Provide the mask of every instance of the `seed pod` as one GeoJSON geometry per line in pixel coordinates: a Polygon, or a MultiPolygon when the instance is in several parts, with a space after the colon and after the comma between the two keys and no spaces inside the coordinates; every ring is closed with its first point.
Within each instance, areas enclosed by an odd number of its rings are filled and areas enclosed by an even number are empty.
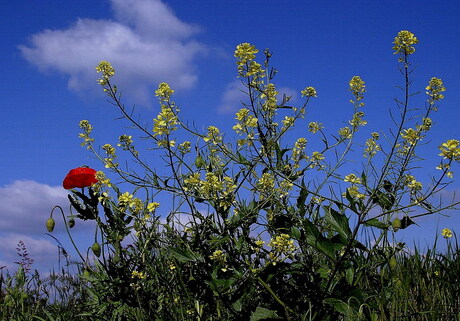
{"type": "Polygon", "coordinates": [[[46,222],[46,227],[48,232],[53,232],[55,225],[55,221],[51,216],[46,222]]]}
{"type": "Polygon", "coordinates": [[[401,220],[397,218],[392,222],[392,226],[395,231],[396,231],[401,228],[401,220]]]}
{"type": "Polygon", "coordinates": [[[199,153],[195,160],[195,166],[198,168],[203,168],[205,165],[205,163],[201,155],[199,153]]]}
{"type": "Polygon", "coordinates": [[[72,218],[68,220],[68,224],[69,228],[73,228],[75,225],[75,220],[72,218]]]}
{"type": "Polygon", "coordinates": [[[95,256],[100,257],[101,253],[101,245],[97,242],[96,242],[92,245],[91,249],[95,256]]]}

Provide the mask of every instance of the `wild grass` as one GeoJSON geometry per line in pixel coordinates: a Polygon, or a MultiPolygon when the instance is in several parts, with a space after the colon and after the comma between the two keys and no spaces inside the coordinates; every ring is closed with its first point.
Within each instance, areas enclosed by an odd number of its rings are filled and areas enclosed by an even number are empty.
{"type": "MultiPolygon", "coordinates": [[[[448,244],[447,249],[441,252],[437,250],[437,244],[425,251],[403,247],[392,255],[392,251],[384,250],[355,258],[361,264],[356,270],[360,278],[351,283],[359,287],[366,298],[365,302],[349,293],[350,301],[344,306],[342,315],[332,310],[321,316],[322,320],[382,320],[460,320],[460,252],[456,238],[446,240],[448,244]],[[355,305],[354,300],[361,303],[355,305]]],[[[121,308],[122,313],[109,315],[105,319],[99,310],[104,308],[91,285],[85,271],[78,266],[77,271],[72,273],[62,267],[59,271],[52,271],[49,276],[40,276],[39,271],[31,271],[32,265],[26,266],[19,264],[17,270],[11,273],[3,268],[0,278],[0,320],[166,320],[238,320],[237,318],[212,316],[205,313],[198,317],[196,311],[190,312],[190,302],[179,301],[167,309],[160,308],[167,300],[157,287],[168,287],[165,276],[170,274],[170,267],[156,261],[157,274],[150,277],[153,283],[138,294],[144,302],[134,300],[128,305],[124,302],[111,302],[111,306],[121,308]]],[[[294,307],[296,299],[308,297],[314,302],[315,289],[320,287],[308,283],[300,276],[291,275],[297,285],[292,287],[292,293],[286,288],[282,300],[294,307]]],[[[310,320],[317,319],[318,315],[309,305],[297,307],[302,312],[302,320],[310,320]]],[[[133,292],[131,286],[127,285],[125,289],[107,289],[108,293],[120,293],[133,292]]],[[[276,302],[263,295],[268,306],[276,306],[276,302]]],[[[258,319],[248,311],[246,317],[240,315],[243,319],[252,320],[258,319]]],[[[200,297],[200,293],[194,293],[192,297],[200,297]]],[[[280,278],[277,282],[290,282],[280,278]]],[[[276,282],[271,282],[273,289],[276,282]]],[[[316,273],[308,273],[310,277],[316,273]]]]}

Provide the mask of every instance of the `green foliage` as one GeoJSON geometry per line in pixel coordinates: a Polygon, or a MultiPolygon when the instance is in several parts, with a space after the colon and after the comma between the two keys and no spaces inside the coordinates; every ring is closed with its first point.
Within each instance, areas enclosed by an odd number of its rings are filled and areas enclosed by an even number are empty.
{"type": "MultiPolygon", "coordinates": [[[[413,319],[440,320],[459,313],[456,297],[459,282],[452,282],[447,289],[453,297],[445,299],[440,290],[433,289],[434,284],[441,285],[442,280],[426,275],[448,264],[458,273],[457,254],[451,250],[447,257],[408,255],[406,246],[396,246],[395,233],[414,224],[416,218],[454,208],[457,204],[435,203],[436,197],[453,175],[451,166],[460,156],[459,141],[450,140],[440,146],[442,159],[432,183],[425,188],[415,176],[414,163],[420,160],[416,149],[431,127],[430,115],[436,111],[445,89],[440,78],[431,78],[426,89],[428,98],[420,115],[415,115],[409,103],[411,78],[410,57],[418,40],[408,30],[398,33],[394,43],[404,81],[403,96],[396,100],[395,127],[386,134],[387,142],[379,143],[381,134],[373,132],[368,139],[361,130],[367,123],[364,117],[365,82],[356,75],[349,82],[352,108],[347,126],[328,132],[320,122],[303,123],[307,107],[317,95],[315,88],[308,86],[301,92],[305,102],[294,108],[285,94],[280,102],[273,79],[277,71],[270,67],[271,53],[266,49],[263,63],[256,62],[258,50],[246,42],[236,48],[237,70],[247,97],[237,114],[232,134],[225,135],[212,124],[204,133],[188,126],[180,119],[180,109],[172,99],[174,92],[166,83],[160,84],[156,92],[161,108],[150,129],[139,123],[126,111],[116,86],[111,82],[116,70],[107,62],[101,62],[96,71],[102,73],[99,83],[126,120],[139,131],[147,148],[157,154],[155,168],[130,134],[120,135],[117,145],[122,153],[110,144],[104,144],[100,154],[91,135],[93,128],[87,120],[80,121],[82,144],[94,153],[111,173],[97,172],[98,182],[85,192],[74,191],[68,196],[74,212],[69,217],[95,221],[95,238],[91,258],[83,258],[82,278],[88,283],[84,317],[108,320],[147,320],[154,316],[159,320],[385,320],[413,319]],[[312,151],[305,136],[292,140],[297,125],[309,129],[312,139],[320,136],[312,151]],[[364,157],[362,163],[356,162],[356,150],[364,157]],[[359,167],[348,172],[351,159],[359,167]],[[110,174],[126,184],[114,184],[110,174]],[[362,240],[360,235],[375,236],[373,240],[362,240]],[[117,162],[127,156],[125,168],[117,162]],[[165,166],[158,166],[158,159],[162,159],[165,166]]],[[[455,277],[443,268],[445,278],[453,281],[455,277]]]]}

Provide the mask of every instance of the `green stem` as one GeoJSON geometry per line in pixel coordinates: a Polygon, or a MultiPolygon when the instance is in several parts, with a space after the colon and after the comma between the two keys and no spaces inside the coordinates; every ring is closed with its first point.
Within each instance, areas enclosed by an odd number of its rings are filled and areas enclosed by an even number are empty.
{"type": "Polygon", "coordinates": [[[265,288],[279,304],[283,307],[285,314],[287,320],[290,321],[291,319],[289,315],[289,312],[293,312],[273,291],[268,284],[263,281],[259,276],[257,279],[261,285],[263,285],[265,288]]]}

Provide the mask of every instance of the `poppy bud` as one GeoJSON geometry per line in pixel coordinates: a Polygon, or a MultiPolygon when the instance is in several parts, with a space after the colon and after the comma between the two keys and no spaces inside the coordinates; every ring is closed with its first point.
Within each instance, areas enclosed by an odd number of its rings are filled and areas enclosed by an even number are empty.
{"type": "Polygon", "coordinates": [[[75,225],[75,220],[72,218],[71,217],[68,221],[68,224],[69,228],[73,228],[75,225]]]}
{"type": "Polygon", "coordinates": [[[392,225],[393,229],[396,231],[401,228],[401,220],[397,218],[393,220],[392,225]]]}
{"type": "Polygon", "coordinates": [[[55,221],[51,216],[46,222],[46,227],[48,232],[53,232],[55,225],[55,221]]]}
{"type": "Polygon", "coordinates": [[[97,242],[96,242],[92,245],[91,249],[95,256],[100,257],[101,253],[101,245],[97,242]]]}

